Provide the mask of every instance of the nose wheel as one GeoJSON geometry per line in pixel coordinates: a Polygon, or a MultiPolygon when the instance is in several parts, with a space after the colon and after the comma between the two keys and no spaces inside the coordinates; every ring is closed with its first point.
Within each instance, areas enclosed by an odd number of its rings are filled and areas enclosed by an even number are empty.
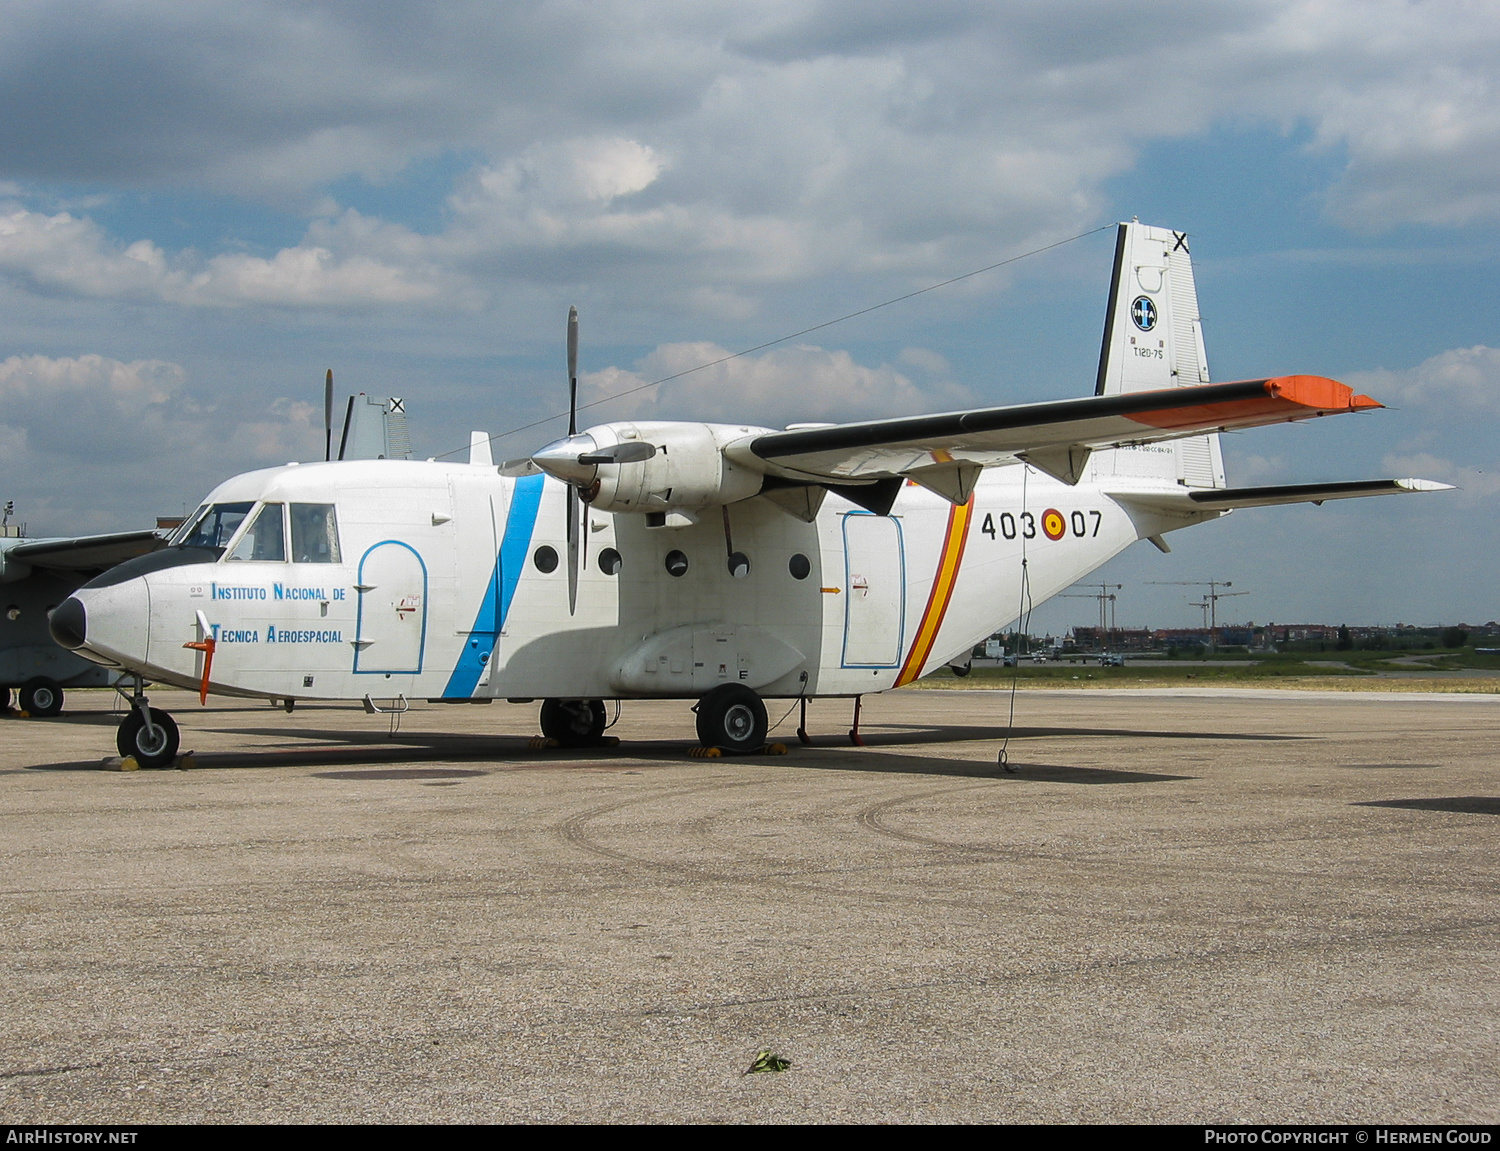
{"type": "Polygon", "coordinates": [[[139,710],[131,710],[117,729],[117,748],[122,756],[133,756],[143,769],[169,766],[176,758],[180,740],[178,728],[171,716],[161,709],[147,708],[151,722],[149,727],[139,710]]]}
{"type": "Polygon", "coordinates": [[[134,693],[128,696],[118,682],[115,686],[117,691],[128,700],[130,707],[117,730],[116,744],[120,755],[134,757],[141,768],[156,768],[168,766],[175,760],[179,747],[180,736],[176,723],[167,712],[149,706],[141,679],[136,676],[134,693]]]}

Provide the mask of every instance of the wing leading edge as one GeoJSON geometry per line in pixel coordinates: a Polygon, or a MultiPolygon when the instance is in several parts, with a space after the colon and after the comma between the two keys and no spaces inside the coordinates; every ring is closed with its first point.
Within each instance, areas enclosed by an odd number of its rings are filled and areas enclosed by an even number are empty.
{"type": "Polygon", "coordinates": [[[1078,482],[1091,451],[1379,408],[1384,406],[1336,381],[1318,376],[1295,375],[1266,379],[1182,387],[831,426],[757,435],[727,446],[726,454],[737,463],[786,480],[816,483],[858,484],[906,476],[947,496],[965,499],[979,468],[1022,460],[1069,484],[1078,482]]]}

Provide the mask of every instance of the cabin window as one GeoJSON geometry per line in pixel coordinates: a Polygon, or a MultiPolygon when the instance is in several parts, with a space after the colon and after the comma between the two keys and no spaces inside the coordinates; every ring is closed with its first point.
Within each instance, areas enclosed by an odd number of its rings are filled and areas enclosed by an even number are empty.
{"type": "Polygon", "coordinates": [[[252,501],[216,504],[202,508],[173,540],[181,546],[223,549],[235,534],[254,505],[252,501]]]}
{"type": "Polygon", "coordinates": [[[558,553],[551,546],[542,545],[535,550],[533,557],[534,566],[543,574],[549,574],[557,569],[559,561],[558,553]]]}
{"type": "Polygon", "coordinates": [[[292,561],[299,563],[341,563],[335,507],[331,504],[291,503],[290,508],[292,552],[292,561]]]}
{"type": "Polygon", "coordinates": [[[790,558],[788,566],[789,572],[794,579],[801,580],[807,578],[811,571],[811,564],[808,557],[801,553],[795,553],[790,558]]]}
{"type": "Polygon", "coordinates": [[[612,576],[618,573],[622,565],[622,558],[620,553],[612,548],[605,548],[598,554],[597,561],[598,567],[605,575],[612,576]]]}
{"type": "Polygon", "coordinates": [[[685,554],[679,550],[672,550],[667,555],[664,562],[666,570],[671,576],[680,578],[688,572],[689,562],[685,554]]]}
{"type": "Polygon", "coordinates": [[[229,557],[233,561],[284,562],[286,558],[284,518],[284,505],[276,502],[263,505],[229,557]]]}

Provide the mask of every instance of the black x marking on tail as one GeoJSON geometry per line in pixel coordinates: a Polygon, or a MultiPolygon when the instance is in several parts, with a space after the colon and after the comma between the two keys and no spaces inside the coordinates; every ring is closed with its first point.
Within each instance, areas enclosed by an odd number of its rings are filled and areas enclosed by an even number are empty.
{"type": "Polygon", "coordinates": [[[1190,250],[1187,244],[1187,233],[1176,233],[1174,230],[1175,243],[1173,251],[1181,250],[1190,255],[1190,250]]]}

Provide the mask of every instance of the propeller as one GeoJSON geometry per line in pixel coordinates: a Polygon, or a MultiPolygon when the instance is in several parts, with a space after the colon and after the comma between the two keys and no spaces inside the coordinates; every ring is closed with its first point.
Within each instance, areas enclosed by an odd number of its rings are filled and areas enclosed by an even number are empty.
{"type": "Polygon", "coordinates": [[[569,390],[568,434],[527,457],[505,461],[496,468],[500,475],[515,478],[544,473],[566,484],[566,538],[568,558],[569,615],[576,612],[578,575],[581,566],[586,566],[586,524],[589,500],[596,486],[599,466],[642,462],[654,457],[658,450],[655,444],[643,441],[632,441],[600,445],[591,434],[577,432],[577,365],[579,326],[577,307],[569,307],[566,343],[569,390]]]}
{"type": "Polygon", "coordinates": [[[325,385],[325,462],[332,460],[331,447],[331,439],[333,404],[333,373],[331,367],[326,372],[325,385]]]}
{"type": "MultiPolygon", "coordinates": [[[[587,516],[587,507],[581,505],[575,485],[569,482],[566,496],[569,615],[574,614],[576,607],[578,576],[580,564],[580,541],[585,527],[579,521],[579,511],[587,516]]],[[[576,419],[577,407],[577,364],[579,325],[576,306],[570,306],[567,328],[567,363],[569,382],[569,401],[568,434],[570,440],[577,435],[576,419]]]]}

